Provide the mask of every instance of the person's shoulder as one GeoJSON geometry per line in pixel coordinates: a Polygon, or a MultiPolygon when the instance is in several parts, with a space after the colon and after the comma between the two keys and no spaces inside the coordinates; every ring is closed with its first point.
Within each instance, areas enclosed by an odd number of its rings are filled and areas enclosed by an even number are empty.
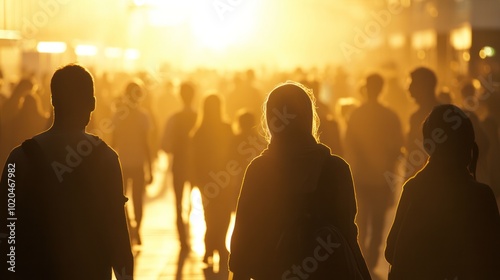
{"type": "Polygon", "coordinates": [[[26,155],[22,147],[22,145],[19,145],[12,149],[8,157],[8,162],[17,161],[15,162],[27,160],[26,159],[26,155]]]}
{"type": "Polygon", "coordinates": [[[399,118],[396,112],[390,107],[386,105],[379,103],[378,102],[378,107],[381,113],[382,113],[388,116],[395,118],[399,118]]]}
{"type": "Polygon", "coordinates": [[[113,159],[118,158],[118,155],[116,151],[112,148],[102,139],[98,136],[93,134],[88,133],[84,133],[87,140],[91,143],[95,150],[95,152],[99,153],[99,156],[108,159],[113,159]]]}
{"type": "Polygon", "coordinates": [[[493,192],[493,191],[489,185],[473,180],[472,179],[469,185],[469,190],[473,193],[480,199],[496,198],[493,192]]]}
{"type": "Polygon", "coordinates": [[[325,162],[325,163],[329,169],[330,168],[350,169],[350,166],[347,161],[343,158],[337,155],[333,154],[328,154],[330,155],[326,155],[325,162]]]}
{"type": "Polygon", "coordinates": [[[265,155],[265,150],[264,152],[257,156],[251,160],[247,167],[247,172],[251,172],[250,173],[254,172],[258,174],[268,171],[270,166],[274,165],[274,163],[273,158],[265,155]]]}
{"type": "Polygon", "coordinates": [[[368,110],[367,105],[368,104],[362,104],[358,107],[354,108],[350,115],[348,123],[349,122],[354,122],[366,115],[366,111],[368,110]]]}

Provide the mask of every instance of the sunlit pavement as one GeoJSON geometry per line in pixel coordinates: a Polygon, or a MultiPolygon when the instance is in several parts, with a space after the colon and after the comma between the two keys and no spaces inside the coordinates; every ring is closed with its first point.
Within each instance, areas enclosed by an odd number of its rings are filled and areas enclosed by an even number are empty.
{"type": "MultiPolygon", "coordinates": [[[[178,240],[175,219],[175,206],[173,189],[171,185],[171,174],[166,175],[167,165],[165,156],[161,154],[156,169],[153,184],[148,186],[141,232],[142,246],[134,246],[135,262],[135,279],[141,280],[172,279],[200,280],[227,279],[227,269],[218,267],[216,258],[214,267],[208,267],[202,260],[204,253],[204,246],[203,242],[205,227],[199,192],[195,190],[191,195],[191,211],[185,209],[186,213],[190,212],[191,251],[187,252],[180,252],[180,246],[178,240]]],[[[132,208],[128,212],[133,215],[132,208]]],[[[133,206],[129,202],[128,208],[133,206]]],[[[186,191],[186,201],[188,196],[186,191]]]]}
{"type": "MultiPolygon", "coordinates": [[[[193,191],[191,198],[190,224],[191,242],[191,251],[185,254],[180,252],[180,246],[178,242],[175,224],[175,209],[173,189],[171,185],[171,174],[166,175],[167,165],[165,156],[161,155],[156,167],[154,183],[148,187],[145,205],[143,223],[141,232],[142,236],[142,246],[134,246],[135,257],[135,279],[141,280],[174,279],[197,280],[227,279],[227,273],[225,268],[219,268],[217,264],[209,268],[202,260],[204,253],[204,246],[203,242],[205,227],[199,192],[193,191]]],[[[375,272],[382,277],[373,279],[387,279],[388,265],[382,255],[382,248],[379,264],[375,272]]],[[[388,224],[385,229],[388,231],[393,220],[394,210],[388,213],[388,224]]],[[[132,207],[132,203],[129,203],[128,207],[132,207]]],[[[133,213],[131,208],[128,213],[133,213]]]]}

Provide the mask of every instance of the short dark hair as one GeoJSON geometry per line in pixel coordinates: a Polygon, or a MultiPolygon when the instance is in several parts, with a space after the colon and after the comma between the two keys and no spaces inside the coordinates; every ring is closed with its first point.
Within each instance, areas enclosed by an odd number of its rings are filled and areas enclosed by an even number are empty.
{"type": "Polygon", "coordinates": [[[417,81],[432,88],[433,89],[435,89],[437,85],[437,77],[433,70],[430,69],[425,67],[419,67],[417,68],[411,72],[410,76],[413,81],[417,81]]]}
{"type": "Polygon", "coordinates": [[[88,100],[88,98],[94,96],[94,82],[91,73],[85,68],[77,64],[69,64],[57,69],[52,77],[50,86],[53,106],[57,107],[61,104],[70,104],[77,105],[83,100],[88,100]]]}
{"type": "Polygon", "coordinates": [[[183,82],[180,86],[180,95],[184,103],[188,104],[191,103],[194,97],[195,91],[194,86],[189,82],[183,82]]]}
{"type": "Polygon", "coordinates": [[[384,84],[384,80],[381,75],[380,75],[376,73],[369,75],[366,79],[366,87],[368,91],[368,93],[379,94],[382,90],[384,84]]]}

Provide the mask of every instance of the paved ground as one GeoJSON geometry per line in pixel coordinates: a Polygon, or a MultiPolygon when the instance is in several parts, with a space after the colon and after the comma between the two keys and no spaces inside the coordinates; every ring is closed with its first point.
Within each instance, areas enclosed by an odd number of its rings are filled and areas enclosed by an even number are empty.
{"type": "MultiPolygon", "coordinates": [[[[142,233],[142,247],[133,247],[136,255],[135,280],[169,280],[173,279],[194,280],[210,280],[227,279],[226,269],[215,265],[212,269],[202,262],[204,251],[203,239],[205,228],[202,209],[199,197],[199,192],[195,192],[191,195],[192,207],[190,218],[191,224],[190,228],[192,249],[187,253],[180,252],[180,247],[177,241],[177,234],[175,226],[175,213],[173,192],[170,175],[165,176],[167,167],[165,157],[160,157],[160,164],[157,165],[153,184],[148,187],[144,213],[142,233]]],[[[385,276],[380,279],[386,279],[388,264],[384,261],[378,267],[376,272],[385,276]]],[[[388,220],[392,223],[393,212],[388,220]]],[[[216,262],[218,257],[214,257],[216,262]]]]}

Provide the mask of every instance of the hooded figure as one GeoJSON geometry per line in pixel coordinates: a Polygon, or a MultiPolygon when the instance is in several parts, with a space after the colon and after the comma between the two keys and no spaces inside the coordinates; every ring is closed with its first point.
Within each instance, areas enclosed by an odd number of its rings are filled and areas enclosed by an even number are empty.
{"type": "MultiPolygon", "coordinates": [[[[300,84],[288,82],[277,87],[269,94],[265,106],[265,116],[269,145],[260,156],[254,159],[247,168],[241,190],[237,208],[235,226],[231,241],[230,269],[234,274],[234,280],[243,279],[330,279],[329,255],[338,256],[341,249],[329,239],[320,240],[306,258],[297,260],[291,267],[276,265],[285,264],[284,259],[276,259],[276,248],[287,229],[306,230],[311,226],[310,219],[297,219],[297,217],[312,215],[312,207],[323,223],[335,225],[344,236],[357,262],[359,270],[365,279],[371,279],[360,251],[357,239],[358,232],[354,220],[356,213],[356,204],[352,179],[348,164],[340,157],[332,155],[327,147],[317,141],[317,133],[318,121],[314,105],[314,98],[310,92],[300,84]]],[[[300,242],[287,248],[281,256],[291,255],[306,250],[304,243],[300,242]]]]}
{"type": "Polygon", "coordinates": [[[472,123],[462,110],[453,105],[440,105],[435,107],[423,124],[424,147],[429,155],[428,161],[424,168],[406,182],[399,203],[394,223],[387,239],[386,258],[391,265],[388,279],[500,279],[500,217],[492,190],[486,185],[475,181],[475,170],[478,154],[472,123]]]}

